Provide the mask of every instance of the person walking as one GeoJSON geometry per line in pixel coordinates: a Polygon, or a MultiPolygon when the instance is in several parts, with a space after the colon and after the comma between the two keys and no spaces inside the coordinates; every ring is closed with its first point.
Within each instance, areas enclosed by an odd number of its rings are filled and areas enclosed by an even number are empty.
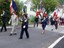
{"type": "Polygon", "coordinates": [[[44,17],[41,19],[42,23],[42,30],[43,28],[42,34],[45,33],[45,29],[47,24],[47,20],[46,17],[44,17]]]}
{"type": "Polygon", "coordinates": [[[3,30],[4,27],[6,33],[7,29],[6,26],[7,18],[7,14],[5,10],[6,9],[2,9],[2,15],[1,13],[2,19],[2,26],[0,32],[4,31],[3,30]]]}
{"type": "Polygon", "coordinates": [[[36,24],[38,28],[38,21],[39,17],[37,16],[35,16],[34,24],[34,28],[36,24]]]}
{"type": "Polygon", "coordinates": [[[56,31],[58,28],[58,24],[59,18],[57,17],[55,17],[55,27],[56,31]]]}
{"type": "Polygon", "coordinates": [[[23,37],[24,31],[25,31],[27,39],[28,37],[29,39],[28,27],[28,18],[26,12],[24,15],[23,13],[22,24],[21,29],[20,38],[18,39],[22,39],[23,37]]]}
{"type": "Polygon", "coordinates": [[[51,31],[53,31],[54,27],[55,21],[54,17],[52,17],[50,18],[51,28],[52,26],[51,31]]]}
{"type": "Polygon", "coordinates": [[[12,27],[12,31],[10,32],[10,36],[15,35],[17,34],[16,29],[17,24],[18,26],[18,18],[16,14],[14,13],[11,15],[11,19],[9,21],[9,25],[11,22],[12,27]]]}
{"type": "Polygon", "coordinates": [[[39,11],[36,11],[36,15],[34,21],[34,28],[35,26],[36,24],[38,28],[38,26],[39,16],[39,11]]]}
{"type": "Polygon", "coordinates": [[[10,0],[10,9],[11,19],[9,21],[9,25],[11,22],[12,27],[12,31],[10,33],[10,37],[12,35],[16,35],[17,34],[16,29],[17,24],[18,26],[18,14],[17,16],[18,11],[17,13],[18,9],[17,6],[14,0],[10,0]]]}

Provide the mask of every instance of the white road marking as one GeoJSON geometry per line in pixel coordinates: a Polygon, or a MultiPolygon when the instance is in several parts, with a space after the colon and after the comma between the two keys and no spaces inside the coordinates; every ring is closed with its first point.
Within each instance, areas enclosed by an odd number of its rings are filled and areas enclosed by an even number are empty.
{"type": "Polygon", "coordinates": [[[55,42],[48,47],[49,48],[53,48],[63,37],[64,39],[64,36],[63,36],[59,38],[55,41],[55,42]]]}

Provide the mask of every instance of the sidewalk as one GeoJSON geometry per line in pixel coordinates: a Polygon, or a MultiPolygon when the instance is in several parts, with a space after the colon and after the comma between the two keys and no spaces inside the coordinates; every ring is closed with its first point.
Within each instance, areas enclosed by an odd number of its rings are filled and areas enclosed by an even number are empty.
{"type": "MultiPolygon", "coordinates": [[[[64,33],[64,25],[61,25],[60,27],[59,25],[57,31],[53,26],[53,31],[52,32],[64,33]]],[[[47,25],[46,28],[46,30],[51,31],[52,26],[51,25],[47,25]]],[[[38,27],[35,27],[36,28],[42,29],[41,25],[40,23],[38,27]]],[[[33,24],[28,26],[31,27],[33,28],[34,26],[33,24]]],[[[7,28],[12,28],[12,26],[7,26],[7,28]]],[[[20,28],[22,27],[19,25],[18,24],[17,28],[21,27],[20,28]]],[[[1,25],[0,27],[1,29],[1,25]]]]}
{"type": "MultiPolygon", "coordinates": [[[[54,26],[53,28],[53,31],[52,32],[64,33],[64,25],[58,26],[58,27],[57,31],[54,26]]],[[[46,28],[46,30],[51,31],[52,26],[51,25],[47,25],[46,28]]],[[[42,29],[41,25],[40,23],[38,27],[34,27],[37,28],[42,29]]],[[[33,25],[29,25],[29,27],[33,27],[33,25]]]]}

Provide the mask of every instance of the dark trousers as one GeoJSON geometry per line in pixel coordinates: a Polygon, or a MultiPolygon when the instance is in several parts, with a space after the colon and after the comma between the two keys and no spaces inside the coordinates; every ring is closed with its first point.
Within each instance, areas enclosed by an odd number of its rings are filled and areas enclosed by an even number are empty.
{"type": "Polygon", "coordinates": [[[1,33],[4,27],[5,31],[7,31],[6,24],[4,23],[2,24],[1,33]]]}
{"type": "Polygon", "coordinates": [[[38,22],[34,22],[34,28],[36,24],[38,28],[38,22]]]}
{"type": "Polygon", "coordinates": [[[56,20],[55,25],[55,29],[58,29],[58,22],[56,20]]]}
{"type": "Polygon", "coordinates": [[[43,30],[45,30],[46,26],[47,25],[42,25],[43,30]]]}
{"type": "Polygon", "coordinates": [[[27,39],[28,37],[29,39],[29,36],[28,29],[22,29],[21,31],[20,38],[23,38],[24,31],[25,31],[27,39]]]}

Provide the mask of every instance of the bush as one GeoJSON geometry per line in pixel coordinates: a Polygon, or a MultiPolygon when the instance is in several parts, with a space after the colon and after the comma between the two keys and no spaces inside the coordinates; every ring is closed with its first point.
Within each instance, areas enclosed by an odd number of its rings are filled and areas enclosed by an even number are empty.
{"type": "Polygon", "coordinates": [[[35,19],[35,16],[30,16],[29,19],[29,23],[33,23],[35,19]]]}
{"type": "MultiPolygon", "coordinates": [[[[6,24],[9,25],[8,22],[10,18],[10,12],[9,7],[10,9],[9,5],[10,7],[10,2],[7,0],[1,0],[0,5],[0,15],[2,14],[2,9],[5,9],[7,14],[7,20],[6,24]]],[[[2,19],[1,21],[2,17],[0,16],[0,21],[0,25],[2,25],[2,19]]]]}

